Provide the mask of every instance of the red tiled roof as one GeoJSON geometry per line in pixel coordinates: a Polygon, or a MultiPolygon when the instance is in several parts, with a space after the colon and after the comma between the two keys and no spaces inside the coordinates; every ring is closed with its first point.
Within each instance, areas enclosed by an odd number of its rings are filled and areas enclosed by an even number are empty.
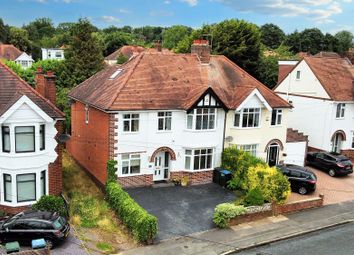
{"type": "Polygon", "coordinates": [[[2,63],[0,61],[0,116],[4,113],[19,99],[24,95],[25,95],[29,98],[49,116],[53,118],[63,118],[64,114],[55,106],[48,100],[42,96],[33,88],[23,80],[16,75],[15,73],[2,63]]]}
{"type": "Polygon", "coordinates": [[[183,54],[143,52],[132,59],[122,66],[110,66],[90,78],[72,90],[69,95],[72,98],[104,110],[136,110],[159,109],[189,109],[202,95],[210,87],[228,109],[236,109],[256,87],[272,107],[291,107],[288,103],[224,56],[211,56],[210,65],[201,65],[196,55],[188,54],[183,54]],[[110,76],[120,67],[124,70],[115,78],[110,80],[110,76]]]}
{"type": "Polygon", "coordinates": [[[5,59],[13,61],[17,59],[22,53],[22,51],[21,51],[11,44],[0,44],[0,59],[5,59]]]}
{"type": "Polygon", "coordinates": [[[119,56],[121,54],[128,58],[128,59],[132,57],[132,56],[140,53],[146,50],[144,47],[140,46],[124,45],[126,46],[123,46],[105,58],[105,60],[117,60],[117,59],[119,56]]]}
{"type": "Polygon", "coordinates": [[[295,65],[279,65],[278,63],[278,84],[285,79],[288,74],[297,66],[295,65]]]}

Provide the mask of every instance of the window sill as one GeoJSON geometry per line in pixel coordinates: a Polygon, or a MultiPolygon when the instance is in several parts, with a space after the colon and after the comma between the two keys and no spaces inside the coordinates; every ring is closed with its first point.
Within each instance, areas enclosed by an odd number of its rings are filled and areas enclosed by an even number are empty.
{"type": "Polygon", "coordinates": [[[119,178],[132,177],[144,175],[145,174],[139,173],[135,173],[137,174],[122,174],[116,176],[119,178]]]}
{"type": "MultiPolygon", "coordinates": [[[[185,169],[184,172],[195,173],[200,172],[213,171],[214,169],[215,168],[210,168],[210,169],[196,170],[191,170],[185,169]]],[[[173,172],[175,171],[170,171],[173,172]]]]}
{"type": "Polygon", "coordinates": [[[9,153],[0,152],[0,157],[15,158],[31,157],[36,156],[40,156],[46,154],[47,154],[48,151],[46,150],[41,150],[43,151],[35,152],[18,153],[13,152],[9,153]]]}
{"type": "Polygon", "coordinates": [[[257,127],[236,127],[232,126],[234,127],[230,127],[230,129],[239,130],[252,130],[261,129],[262,127],[261,126],[257,127]]]}
{"type": "Polygon", "coordinates": [[[345,117],[341,117],[337,118],[336,116],[335,120],[345,120],[345,117]]]}
{"type": "Polygon", "coordinates": [[[217,129],[200,130],[190,129],[184,129],[185,132],[196,133],[204,133],[211,132],[215,132],[217,129]]]}
{"type": "Polygon", "coordinates": [[[20,202],[11,202],[1,201],[1,205],[2,205],[10,207],[15,207],[26,206],[35,204],[38,201],[36,200],[32,200],[34,201],[20,202]]]}
{"type": "Polygon", "coordinates": [[[139,134],[140,132],[139,131],[135,132],[131,132],[123,131],[122,134],[131,135],[139,134]]]}
{"type": "Polygon", "coordinates": [[[174,132],[171,130],[160,130],[156,131],[157,134],[161,134],[170,133],[174,132]]]}
{"type": "Polygon", "coordinates": [[[283,125],[270,125],[270,128],[276,128],[283,127],[283,125]]]}

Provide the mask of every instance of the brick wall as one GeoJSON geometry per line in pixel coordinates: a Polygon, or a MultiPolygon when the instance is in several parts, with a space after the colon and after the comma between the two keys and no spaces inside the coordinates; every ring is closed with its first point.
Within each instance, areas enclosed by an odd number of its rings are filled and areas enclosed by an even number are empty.
{"type": "Polygon", "coordinates": [[[112,139],[110,135],[111,121],[110,113],[108,114],[91,107],[89,109],[89,121],[86,125],[85,118],[85,105],[79,102],[74,102],[71,107],[72,133],[71,138],[67,145],[67,148],[69,152],[81,166],[82,166],[98,181],[103,184],[105,183],[107,175],[106,170],[106,165],[112,153],[110,150],[110,139],[112,139]]]}
{"type": "Polygon", "coordinates": [[[192,185],[202,184],[211,183],[212,181],[213,171],[211,170],[212,171],[208,171],[194,172],[194,173],[182,171],[180,172],[172,172],[170,173],[170,177],[171,179],[176,178],[181,178],[185,176],[188,176],[189,178],[189,184],[192,185]]]}
{"type": "Polygon", "coordinates": [[[345,155],[346,156],[352,160],[354,160],[354,150],[350,149],[346,150],[341,150],[341,154],[345,155]]]}
{"type": "Polygon", "coordinates": [[[30,208],[30,206],[13,207],[2,205],[0,205],[0,209],[1,211],[5,211],[7,214],[12,215],[16,214],[23,211],[31,209],[30,208]]]}
{"type": "Polygon", "coordinates": [[[324,195],[321,195],[317,198],[312,198],[304,200],[294,202],[282,205],[278,205],[274,204],[272,206],[273,213],[274,215],[290,213],[299,211],[307,209],[319,207],[323,206],[324,195]]]}
{"type": "Polygon", "coordinates": [[[118,182],[122,187],[127,188],[138,187],[147,186],[151,186],[153,183],[153,176],[152,174],[150,175],[142,175],[126,177],[118,177],[118,182]]]}
{"type": "MultiPolygon", "coordinates": [[[[62,191],[62,154],[63,146],[62,144],[58,144],[55,150],[56,150],[58,156],[55,161],[48,166],[48,170],[49,190],[49,194],[52,195],[60,195],[62,191]]],[[[56,138],[61,134],[63,133],[63,127],[64,129],[63,121],[57,121],[56,125],[55,126],[58,132],[56,136],[56,138]]]]}

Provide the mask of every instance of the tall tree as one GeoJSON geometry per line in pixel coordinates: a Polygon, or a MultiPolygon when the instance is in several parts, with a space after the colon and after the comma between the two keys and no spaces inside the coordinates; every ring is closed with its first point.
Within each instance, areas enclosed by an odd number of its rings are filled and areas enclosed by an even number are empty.
{"type": "Polygon", "coordinates": [[[29,37],[30,40],[36,42],[40,40],[44,37],[52,37],[55,33],[55,27],[54,27],[51,19],[49,18],[37,18],[37,19],[24,26],[23,28],[28,31],[29,37]]]}
{"type": "Polygon", "coordinates": [[[30,51],[31,47],[31,43],[28,37],[28,33],[26,30],[19,28],[15,27],[11,27],[9,31],[9,43],[14,45],[16,47],[23,51],[28,52],[30,51]]]}
{"type": "Polygon", "coordinates": [[[188,36],[191,34],[192,30],[190,27],[188,27],[180,25],[175,25],[163,31],[162,36],[162,46],[165,48],[171,49],[175,48],[180,41],[187,36],[188,36]]]}
{"type": "Polygon", "coordinates": [[[65,63],[66,67],[71,73],[75,83],[71,85],[74,86],[80,83],[93,75],[104,67],[103,56],[102,54],[103,48],[97,36],[94,34],[95,30],[91,23],[86,19],[80,19],[72,28],[70,40],[70,45],[65,52],[65,56],[66,58],[65,63]]]}
{"type": "Polygon", "coordinates": [[[297,53],[302,51],[301,38],[301,37],[300,33],[296,30],[294,32],[286,36],[284,43],[285,45],[289,47],[292,52],[296,54],[297,53]]]}
{"type": "Polygon", "coordinates": [[[131,44],[132,40],[132,38],[131,34],[129,34],[121,32],[111,32],[113,33],[105,34],[103,36],[104,44],[105,46],[104,51],[104,55],[107,56],[121,47],[125,45],[131,44]]]}
{"type": "Polygon", "coordinates": [[[214,53],[220,54],[224,55],[253,75],[256,75],[256,68],[257,68],[260,55],[260,48],[261,44],[260,39],[260,33],[259,29],[255,24],[249,23],[243,20],[232,19],[223,21],[215,25],[212,31],[213,43],[213,49],[214,53]]]}
{"type": "Polygon", "coordinates": [[[269,23],[264,25],[260,27],[261,35],[261,42],[268,47],[272,49],[278,48],[284,40],[285,38],[285,33],[278,26],[274,24],[269,23]]]}
{"type": "Polygon", "coordinates": [[[7,43],[9,39],[9,26],[4,24],[3,20],[0,17],[0,43],[7,43]]]}
{"type": "Polygon", "coordinates": [[[301,43],[302,51],[310,52],[312,54],[316,54],[321,51],[323,51],[325,46],[324,43],[324,36],[322,32],[317,28],[313,28],[309,29],[305,29],[305,30],[301,32],[300,37],[301,35],[301,43]]]}
{"type": "Polygon", "coordinates": [[[352,33],[348,31],[343,30],[335,34],[335,37],[338,41],[338,51],[339,53],[343,53],[346,51],[348,51],[348,49],[354,46],[353,40],[354,38],[352,33]]]}

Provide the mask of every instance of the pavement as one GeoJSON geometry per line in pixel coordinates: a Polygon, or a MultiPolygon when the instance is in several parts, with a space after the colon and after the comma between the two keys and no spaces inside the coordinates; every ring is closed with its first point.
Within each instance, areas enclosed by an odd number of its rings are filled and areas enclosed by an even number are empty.
{"type": "MultiPolygon", "coordinates": [[[[138,248],[118,253],[121,255],[137,255],[141,254],[146,255],[172,255],[179,254],[184,255],[201,254],[199,255],[233,254],[237,251],[241,251],[253,248],[259,245],[263,245],[304,235],[328,228],[353,222],[354,218],[354,200],[333,205],[327,205],[320,208],[311,209],[283,216],[269,217],[258,221],[242,224],[223,230],[217,229],[206,231],[159,242],[157,244],[138,248]]],[[[192,215],[189,217],[198,217],[198,215],[192,215]]]]}
{"type": "Polygon", "coordinates": [[[215,208],[219,203],[234,201],[236,198],[235,193],[223,188],[213,182],[208,184],[191,186],[189,187],[174,186],[157,188],[147,187],[131,189],[126,189],[130,196],[150,213],[154,215],[158,218],[158,223],[159,227],[157,239],[158,241],[198,232],[209,230],[215,228],[212,217],[215,208]]]}

